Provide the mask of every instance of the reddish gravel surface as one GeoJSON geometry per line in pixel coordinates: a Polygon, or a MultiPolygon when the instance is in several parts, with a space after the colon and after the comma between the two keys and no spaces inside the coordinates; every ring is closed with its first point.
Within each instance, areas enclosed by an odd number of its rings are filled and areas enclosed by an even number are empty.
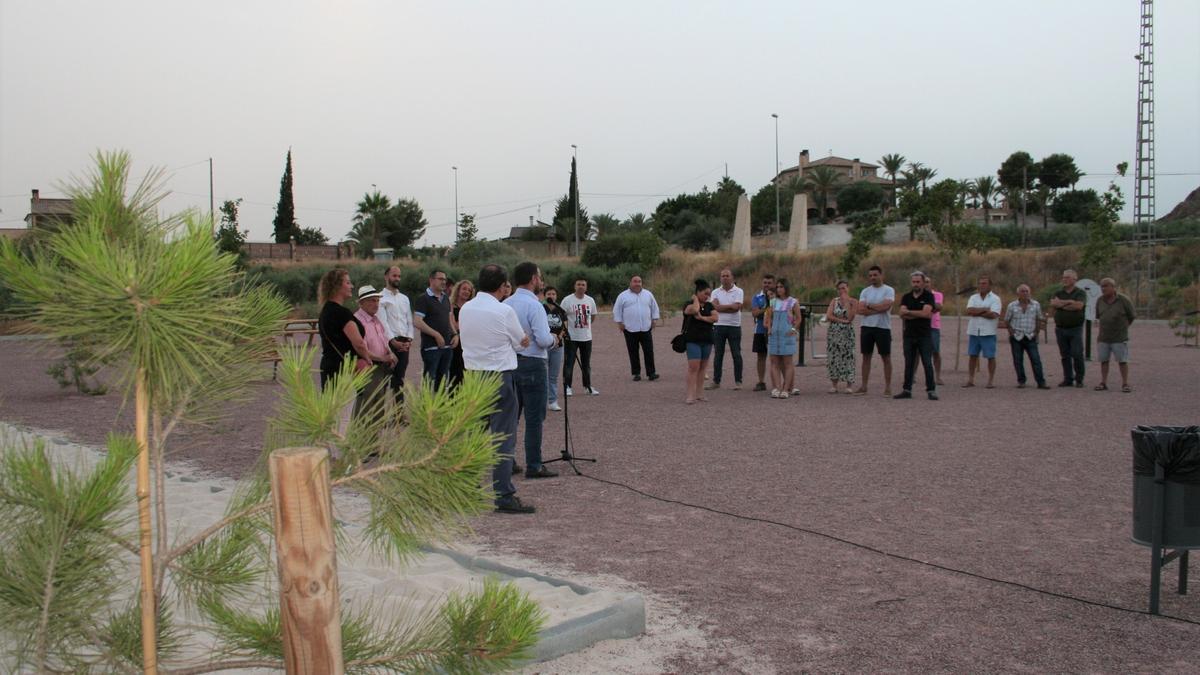
{"type": "MultiPolygon", "coordinates": [[[[579,466],[583,473],[672,499],[809,529],[926,562],[1137,611],[1147,608],[1149,551],[1130,542],[1130,428],[1136,424],[1200,424],[1200,350],[1180,348],[1166,325],[1139,323],[1132,330],[1134,393],[1094,392],[1100,368],[1089,362],[1086,389],[1017,390],[1006,344],[1000,348],[996,389],[960,389],[966,373],[953,371],[952,318],[945,325],[946,382],[940,402],[883,400],[877,360],[870,397],[828,396],[823,364],[797,370],[802,396],[779,402],[760,392],[717,390],[706,404],[683,405],[684,360],[668,348],[673,329],[655,331],[660,381],[631,383],[622,341],[606,319],[596,326],[595,383],[603,395],[570,399],[575,453],[600,460],[579,466]]],[[[518,482],[519,494],[539,507],[536,516],[485,516],[476,525],[488,545],[566,569],[620,576],[681,604],[711,637],[707,650],[677,655],[673,665],[681,672],[738,672],[769,667],[782,671],[851,671],[1200,672],[1196,659],[1200,625],[1100,607],[890,557],[816,535],[652,499],[613,485],[571,475],[557,478],[518,482]],[[762,656],[753,668],[730,654],[748,652],[762,656]]],[[[78,440],[99,444],[115,419],[123,419],[116,395],[95,398],[60,392],[43,373],[46,361],[28,341],[0,343],[0,420],[65,431],[78,440]]],[[[222,430],[185,454],[204,468],[234,477],[252,463],[274,390],[266,381],[257,403],[240,407],[222,430]]],[[[1164,584],[1163,612],[1200,623],[1200,597],[1175,595],[1173,565],[1164,584]]],[[[562,415],[550,412],[544,454],[555,457],[563,445],[562,415]]],[[[1053,345],[1042,346],[1051,385],[1061,373],[1053,345]]],[[[755,379],[746,335],[747,385],[755,379]]]]}

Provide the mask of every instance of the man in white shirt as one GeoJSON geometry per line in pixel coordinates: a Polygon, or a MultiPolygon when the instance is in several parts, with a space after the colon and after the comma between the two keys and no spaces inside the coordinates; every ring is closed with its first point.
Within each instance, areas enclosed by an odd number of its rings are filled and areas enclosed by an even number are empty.
{"type": "Polygon", "coordinates": [[[741,310],[744,300],[743,290],[735,286],[731,269],[725,268],[720,271],[720,286],[711,292],[711,301],[718,316],[714,329],[714,354],[713,379],[705,388],[714,389],[719,388],[722,378],[723,364],[726,342],[731,352],[734,374],[734,390],[741,390],[743,366],[741,350],[741,310]]]}
{"type": "Polygon", "coordinates": [[[568,339],[565,346],[563,374],[566,396],[572,396],[573,369],[578,356],[584,389],[591,395],[598,395],[599,391],[591,385],[592,324],[597,313],[597,306],[594,299],[587,293],[587,281],[581,278],[574,281],[574,293],[563,300],[559,305],[567,314],[567,331],[568,339]]]}
{"type": "Polygon", "coordinates": [[[500,436],[498,461],[493,470],[493,484],[496,511],[503,513],[534,513],[535,507],[516,498],[512,478],[519,404],[515,381],[517,366],[517,350],[528,348],[531,339],[523,331],[515,310],[499,301],[508,276],[500,265],[488,265],[480,270],[477,286],[478,294],[460,308],[459,327],[465,370],[495,373],[500,376],[499,399],[496,410],[489,418],[489,431],[500,436]]]}
{"type": "Polygon", "coordinates": [[[988,362],[988,379],[986,388],[994,388],[996,341],[999,319],[1002,309],[1001,298],[991,291],[991,279],[982,275],[977,282],[978,292],[969,298],[966,313],[970,318],[968,324],[968,354],[969,358],[968,381],[962,387],[973,387],[976,373],[979,368],[979,357],[981,353],[988,362]]]}
{"type": "Polygon", "coordinates": [[[884,397],[891,397],[892,366],[890,357],[891,351],[891,321],[890,312],[896,298],[894,289],[883,283],[883,270],[877,265],[872,265],[868,271],[869,285],[861,291],[856,313],[863,317],[860,329],[860,350],[862,354],[862,385],[853,392],[858,395],[866,395],[873,353],[877,348],[884,367],[885,386],[884,397]]]}
{"type": "Polygon", "coordinates": [[[392,390],[401,401],[403,382],[409,359],[409,353],[413,335],[413,322],[410,300],[400,291],[401,269],[394,265],[385,272],[385,285],[380,303],[380,314],[389,333],[389,347],[398,360],[392,372],[391,381],[392,390]]]}
{"type": "Polygon", "coordinates": [[[634,381],[641,381],[641,368],[638,352],[640,346],[644,356],[647,379],[653,381],[659,378],[654,363],[652,329],[660,320],[660,313],[658,305],[652,293],[643,287],[641,277],[636,275],[631,278],[628,289],[619,294],[613,306],[613,319],[625,339],[634,381]]]}

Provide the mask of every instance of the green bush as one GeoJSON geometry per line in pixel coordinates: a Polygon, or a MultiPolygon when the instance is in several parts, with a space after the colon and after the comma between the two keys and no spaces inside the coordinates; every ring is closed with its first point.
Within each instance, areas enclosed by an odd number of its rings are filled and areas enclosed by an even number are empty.
{"type": "Polygon", "coordinates": [[[644,270],[656,267],[666,246],[664,241],[650,231],[609,233],[590,243],[582,257],[582,262],[587,266],[612,268],[629,263],[635,263],[644,270]]]}
{"type": "Polygon", "coordinates": [[[719,229],[706,222],[696,222],[685,227],[676,238],[675,243],[685,250],[696,251],[708,251],[719,250],[721,243],[721,235],[719,229]]]}

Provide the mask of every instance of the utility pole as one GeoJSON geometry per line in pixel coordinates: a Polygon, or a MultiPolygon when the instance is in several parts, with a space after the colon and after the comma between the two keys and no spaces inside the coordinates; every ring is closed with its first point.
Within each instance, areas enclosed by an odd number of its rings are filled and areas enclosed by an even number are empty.
{"type": "Polygon", "coordinates": [[[215,238],[216,227],[215,222],[214,192],[213,185],[213,160],[210,156],[208,160],[209,165],[210,209],[210,217],[213,234],[215,238]]]}
{"type": "Polygon", "coordinates": [[[1022,247],[1026,247],[1027,215],[1028,189],[1027,165],[1022,167],[1023,181],[1023,186],[1021,195],[1022,207],[1022,219],[1021,223],[1022,233],[1022,247]]]}
{"type": "Polygon", "coordinates": [[[774,232],[778,235],[781,231],[781,217],[779,175],[779,153],[778,130],[778,122],[779,118],[778,114],[772,113],[771,116],[775,121],[775,167],[773,177],[773,181],[775,184],[775,198],[776,206],[775,211],[776,215],[774,232]]]}
{"type": "Polygon", "coordinates": [[[455,242],[457,242],[459,237],[459,225],[460,221],[458,199],[458,171],[457,166],[452,166],[454,178],[454,202],[455,224],[455,242]]]}
{"type": "Polygon", "coordinates": [[[1156,279],[1155,254],[1155,156],[1154,137],[1153,0],[1142,0],[1140,16],[1140,52],[1134,57],[1139,62],[1137,128],[1137,141],[1135,155],[1134,196],[1133,202],[1137,268],[1134,302],[1138,313],[1149,317],[1153,316],[1156,279]]]}

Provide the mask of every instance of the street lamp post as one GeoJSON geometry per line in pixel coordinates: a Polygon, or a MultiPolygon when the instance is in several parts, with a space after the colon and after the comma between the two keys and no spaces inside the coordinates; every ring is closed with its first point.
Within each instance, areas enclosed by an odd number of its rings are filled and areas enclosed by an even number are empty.
{"type": "Polygon", "coordinates": [[[574,193],[574,200],[575,212],[574,216],[575,226],[575,256],[579,258],[580,252],[579,229],[579,195],[578,176],[577,153],[577,146],[572,143],[573,155],[573,161],[575,177],[574,193]]]}
{"type": "Polygon", "coordinates": [[[778,122],[779,118],[778,114],[772,113],[771,116],[775,121],[775,174],[773,179],[775,184],[775,198],[776,206],[775,233],[778,234],[781,230],[781,222],[780,189],[778,180],[779,174],[779,153],[778,130],[778,122]]]}
{"type": "Polygon", "coordinates": [[[458,171],[457,166],[452,166],[454,177],[454,201],[455,223],[455,242],[458,242],[459,232],[459,227],[460,219],[458,205],[458,171]]]}

